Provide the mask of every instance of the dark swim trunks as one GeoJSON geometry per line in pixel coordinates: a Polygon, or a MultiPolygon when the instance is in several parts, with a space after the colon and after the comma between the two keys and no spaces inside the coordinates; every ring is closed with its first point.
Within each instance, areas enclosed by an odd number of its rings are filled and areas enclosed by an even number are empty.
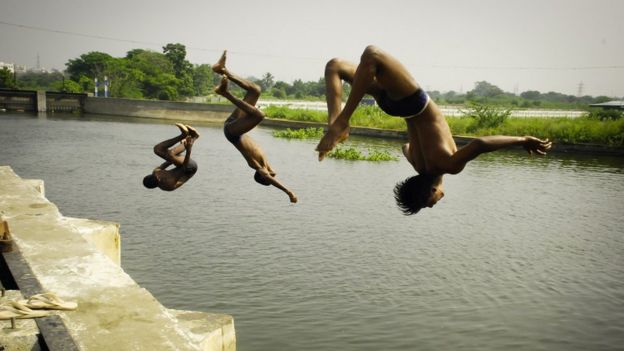
{"type": "Polygon", "coordinates": [[[375,98],[378,105],[383,111],[392,116],[407,117],[414,117],[420,115],[428,105],[429,101],[429,97],[425,91],[420,89],[413,94],[398,100],[393,100],[388,96],[386,91],[383,91],[375,98]]]}
{"type": "Polygon", "coordinates": [[[198,169],[198,165],[197,164],[194,160],[190,159],[188,163],[185,168],[185,173],[188,174],[192,175],[196,173],[198,169]]]}
{"type": "Polygon", "coordinates": [[[225,136],[228,141],[235,145],[239,143],[241,138],[241,136],[231,134],[227,129],[228,124],[237,119],[234,115],[232,115],[225,120],[223,132],[224,131],[225,136]]]}

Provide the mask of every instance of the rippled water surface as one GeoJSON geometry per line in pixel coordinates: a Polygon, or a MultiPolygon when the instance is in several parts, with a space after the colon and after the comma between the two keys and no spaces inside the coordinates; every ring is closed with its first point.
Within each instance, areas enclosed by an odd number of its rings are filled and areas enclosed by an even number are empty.
{"type": "MultiPolygon", "coordinates": [[[[224,138],[219,125],[198,125],[202,135],[192,151],[200,170],[186,185],[174,192],[143,189],[140,179],[161,162],[152,152],[153,144],[177,134],[175,126],[150,121],[99,117],[38,117],[0,113],[0,165],[10,165],[21,177],[44,179],[47,197],[67,216],[107,220],[122,223],[122,267],[169,308],[229,313],[235,317],[238,350],[621,350],[624,344],[624,242],[622,224],[624,209],[624,158],[555,154],[542,158],[529,157],[517,150],[485,155],[469,164],[460,175],[446,177],[446,196],[436,207],[407,218],[396,209],[392,195],[394,183],[414,173],[406,161],[375,163],[326,160],[319,164],[313,151],[316,141],[291,141],[272,137],[270,129],[259,128],[251,133],[264,148],[280,179],[297,193],[301,202],[293,206],[279,190],[257,185],[241,156],[224,138]]],[[[361,148],[383,148],[399,156],[400,142],[355,138],[350,142],[361,148]]]]}

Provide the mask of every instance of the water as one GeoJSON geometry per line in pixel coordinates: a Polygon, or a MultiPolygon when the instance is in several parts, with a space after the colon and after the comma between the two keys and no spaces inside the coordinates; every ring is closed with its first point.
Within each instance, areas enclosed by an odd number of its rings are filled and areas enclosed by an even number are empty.
{"type": "MultiPolygon", "coordinates": [[[[446,196],[436,207],[407,218],[399,213],[391,196],[394,183],[414,173],[406,162],[365,163],[327,159],[319,164],[313,151],[316,141],[291,141],[272,137],[270,129],[259,128],[251,133],[265,150],[280,179],[298,194],[300,202],[292,206],[283,192],[255,184],[250,170],[236,150],[224,138],[219,125],[199,125],[201,136],[192,152],[200,167],[197,175],[175,193],[143,189],[140,179],[160,163],[150,149],[156,143],[177,133],[175,126],[144,120],[97,117],[44,118],[0,113],[0,165],[11,165],[20,177],[45,179],[47,197],[67,216],[107,220],[122,223],[122,267],[169,308],[229,313],[235,317],[238,350],[622,350],[624,343],[624,240],[621,227],[624,208],[624,158],[552,154],[545,158],[529,157],[516,150],[485,155],[470,163],[460,175],[446,177],[446,196]]],[[[374,146],[398,155],[400,142],[354,138],[352,142],[363,148],[374,146]]]]}

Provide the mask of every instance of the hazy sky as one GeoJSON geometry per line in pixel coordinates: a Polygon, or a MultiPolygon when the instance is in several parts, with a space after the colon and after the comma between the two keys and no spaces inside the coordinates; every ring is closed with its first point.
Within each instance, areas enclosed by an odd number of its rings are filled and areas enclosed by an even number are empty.
{"type": "Polygon", "coordinates": [[[180,42],[187,47],[187,59],[194,64],[213,63],[223,49],[229,49],[229,68],[242,75],[260,77],[269,71],[277,79],[291,83],[294,79],[316,80],[322,76],[325,62],[335,56],[357,62],[364,47],[370,43],[379,46],[403,61],[421,85],[430,90],[465,92],[473,88],[475,82],[485,80],[509,92],[520,92],[528,90],[553,91],[577,95],[581,81],[583,95],[624,96],[624,0],[310,0],[225,0],[221,1],[201,0],[107,0],[103,1],[77,0],[0,0],[0,61],[35,66],[39,54],[41,67],[64,69],[67,61],[90,51],[102,51],[119,58],[134,47],[161,51],[164,44],[180,42]]]}

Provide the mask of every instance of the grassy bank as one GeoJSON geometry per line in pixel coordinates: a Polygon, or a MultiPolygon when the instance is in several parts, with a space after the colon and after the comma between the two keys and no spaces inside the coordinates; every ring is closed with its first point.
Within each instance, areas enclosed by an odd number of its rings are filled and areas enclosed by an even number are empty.
{"type": "MultiPolygon", "coordinates": [[[[618,147],[624,147],[624,118],[613,120],[600,120],[587,117],[573,118],[508,118],[502,123],[495,127],[476,127],[474,118],[466,117],[446,117],[453,135],[472,136],[495,135],[532,135],[539,138],[549,138],[555,142],[572,144],[587,143],[618,147]]],[[[400,118],[388,116],[377,107],[359,107],[351,119],[351,125],[355,126],[405,131],[405,122],[400,118]]],[[[281,107],[269,106],[263,110],[269,118],[322,123],[327,124],[327,113],[323,111],[298,110],[281,107]]]]}

